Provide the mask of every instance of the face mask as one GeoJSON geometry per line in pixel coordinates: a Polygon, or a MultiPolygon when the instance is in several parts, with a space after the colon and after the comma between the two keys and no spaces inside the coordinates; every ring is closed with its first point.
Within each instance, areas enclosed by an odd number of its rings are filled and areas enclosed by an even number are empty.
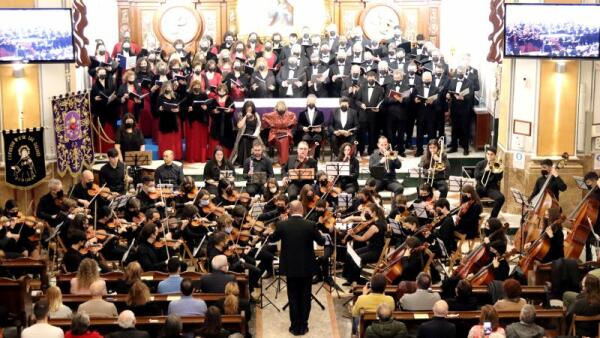
{"type": "Polygon", "coordinates": [[[100,75],[98,75],[98,79],[104,80],[105,78],[106,80],[106,75],[104,74],[100,75]]]}
{"type": "Polygon", "coordinates": [[[126,128],[129,129],[130,129],[134,127],[134,123],[132,122],[126,122],[125,125],[126,128]]]}
{"type": "Polygon", "coordinates": [[[436,76],[439,77],[441,77],[443,73],[441,72],[436,72],[436,76]]]}
{"type": "Polygon", "coordinates": [[[211,66],[207,69],[211,72],[213,72],[217,69],[216,68],[215,66],[211,66]]]}
{"type": "Polygon", "coordinates": [[[307,107],[311,109],[314,109],[315,108],[315,104],[311,104],[313,103],[307,105],[307,107]]]}
{"type": "Polygon", "coordinates": [[[334,31],[330,31],[329,33],[330,37],[334,38],[336,36],[336,32],[334,31]]]}
{"type": "Polygon", "coordinates": [[[275,187],[273,187],[269,189],[270,193],[274,194],[276,193],[278,189],[275,187]]]}
{"type": "Polygon", "coordinates": [[[321,186],[327,186],[328,182],[327,180],[321,180],[320,183],[321,186]]]}
{"type": "Polygon", "coordinates": [[[130,45],[126,44],[123,45],[123,50],[128,51],[130,49],[130,45]]]}
{"type": "Polygon", "coordinates": [[[226,45],[230,46],[233,42],[233,40],[228,38],[228,39],[225,40],[226,44],[226,45]]]}
{"type": "Polygon", "coordinates": [[[437,63],[439,61],[439,57],[433,57],[432,60],[433,62],[437,63]]]}
{"type": "Polygon", "coordinates": [[[209,200],[200,200],[200,204],[201,206],[205,206],[209,205],[209,200]]]}
{"type": "Polygon", "coordinates": [[[267,51],[271,51],[272,50],[272,46],[267,45],[266,47],[265,45],[265,50],[267,51]]]}
{"type": "Polygon", "coordinates": [[[101,50],[103,49],[99,50],[98,49],[98,54],[102,56],[105,55],[105,50],[101,50]]]}
{"type": "Polygon", "coordinates": [[[172,71],[174,73],[178,73],[180,70],[180,68],[173,68],[172,71]]]}
{"type": "Polygon", "coordinates": [[[140,69],[141,72],[146,72],[148,68],[147,66],[141,66],[140,69]]]}
{"type": "Polygon", "coordinates": [[[228,187],[227,189],[226,187],[226,192],[229,194],[233,192],[233,188],[232,187],[228,187]]]}
{"type": "Polygon", "coordinates": [[[201,73],[201,71],[199,70],[195,70],[194,73],[196,75],[200,75],[201,73]]]}
{"type": "Polygon", "coordinates": [[[239,65],[234,65],[234,70],[236,71],[240,71],[241,70],[241,66],[238,64],[239,65]]]}
{"type": "Polygon", "coordinates": [[[467,195],[463,194],[462,196],[461,194],[461,200],[464,204],[464,202],[468,202],[471,198],[467,195]]]}
{"type": "Polygon", "coordinates": [[[351,74],[353,78],[358,78],[359,76],[359,74],[357,73],[353,73],[351,74]]]}
{"type": "Polygon", "coordinates": [[[303,34],[303,39],[308,39],[309,38],[309,34],[307,33],[305,34],[303,34]]]}
{"type": "Polygon", "coordinates": [[[404,59],[405,55],[405,54],[400,53],[395,55],[398,57],[396,58],[400,59],[404,59]]]}
{"type": "Polygon", "coordinates": [[[342,111],[346,111],[348,109],[348,105],[344,105],[346,104],[340,106],[340,107],[342,111]]]}
{"type": "Polygon", "coordinates": [[[257,39],[256,38],[252,38],[248,41],[253,44],[257,42],[257,39]]]}
{"type": "Polygon", "coordinates": [[[541,172],[542,176],[545,176],[549,174],[549,171],[544,169],[542,169],[541,172]]]}
{"type": "Polygon", "coordinates": [[[130,79],[128,81],[129,84],[133,84],[134,82],[134,80],[130,79]]]}
{"type": "Polygon", "coordinates": [[[432,83],[429,81],[423,82],[424,84],[424,85],[428,86],[432,83]]]}
{"type": "Polygon", "coordinates": [[[264,65],[260,65],[259,67],[258,65],[258,69],[261,71],[264,71],[265,70],[265,66],[264,65]]]}
{"type": "Polygon", "coordinates": [[[396,55],[396,53],[394,52],[389,52],[388,54],[390,58],[394,58],[396,55]]]}
{"type": "Polygon", "coordinates": [[[343,58],[337,58],[337,61],[340,63],[344,63],[345,61],[345,59],[343,58]]]}
{"type": "Polygon", "coordinates": [[[372,215],[369,213],[365,213],[364,216],[365,219],[368,220],[372,219],[372,215]]]}
{"type": "Polygon", "coordinates": [[[314,66],[318,65],[319,61],[317,60],[313,60],[312,59],[311,64],[314,66]]]}
{"type": "Polygon", "coordinates": [[[399,213],[404,213],[406,211],[406,207],[402,206],[399,206],[397,209],[399,213]]]}
{"type": "Polygon", "coordinates": [[[395,32],[394,35],[395,38],[398,39],[401,37],[401,34],[397,32],[395,32]]]}
{"type": "Polygon", "coordinates": [[[64,191],[62,190],[58,190],[60,191],[56,192],[56,196],[57,198],[61,198],[64,197],[64,191]]]}
{"type": "Polygon", "coordinates": [[[200,87],[194,87],[193,90],[195,93],[200,93],[201,89],[200,87]]]}
{"type": "Polygon", "coordinates": [[[201,46],[201,51],[205,52],[208,51],[208,46],[201,46]]]}
{"type": "Polygon", "coordinates": [[[229,227],[225,227],[225,232],[229,234],[232,232],[233,228],[233,226],[227,226],[229,227]]]}
{"type": "Polygon", "coordinates": [[[368,84],[371,86],[374,85],[375,81],[376,80],[368,80],[368,84]]]}
{"type": "Polygon", "coordinates": [[[414,70],[409,70],[408,73],[411,77],[412,76],[414,75],[416,71],[414,70]]]}
{"type": "Polygon", "coordinates": [[[457,75],[458,79],[462,80],[464,78],[464,74],[460,74],[460,73],[457,75]]]}
{"type": "Polygon", "coordinates": [[[276,45],[279,45],[281,42],[281,40],[275,40],[272,42],[276,45]]]}
{"type": "Polygon", "coordinates": [[[93,182],[92,180],[91,182],[87,182],[86,184],[86,188],[89,189],[91,189],[92,188],[94,183],[93,182]]]}
{"type": "Polygon", "coordinates": [[[236,52],[240,53],[243,52],[243,48],[242,47],[238,47],[237,49],[236,47],[236,52]]]}
{"type": "Polygon", "coordinates": [[[277,205],[277,210],[281,213],[285,212],[286,208],[287,207],[283,206],[279,205],[278,207],[277,205]]]}

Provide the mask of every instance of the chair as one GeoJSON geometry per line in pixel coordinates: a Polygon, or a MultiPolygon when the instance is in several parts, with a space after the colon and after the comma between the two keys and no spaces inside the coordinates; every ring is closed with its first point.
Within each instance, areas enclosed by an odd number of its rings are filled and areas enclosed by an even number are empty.
{"type": "Polygon", "coordinates": [[[568,335],[573,336],[577,336],[576,331],[576,322],[597,322],[598,326],[598,331],[596,336],[600,338],[600,315],[590,316],[585,316],[573,315],[573,316],[568,334],[568,335]]]}

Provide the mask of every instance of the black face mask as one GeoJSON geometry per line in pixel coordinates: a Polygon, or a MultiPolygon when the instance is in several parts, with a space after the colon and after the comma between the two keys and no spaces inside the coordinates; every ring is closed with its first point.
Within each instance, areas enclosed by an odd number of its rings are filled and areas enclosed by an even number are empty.
{"type": "Polygon", "coordinates": [[[375,80],[368,80],[368,84],[371,86],[373,86],[375,82],[375,80]]]}
{"type": "Polygon", "coordinates": [[[462,194],[461,197],[461,202],[465,203],[466,202],[470,201],[471,199],[470,197],[464,194],[462,194]]]}
{"type": "Polygon", "coordinates": [[[432,83],[430,82],[424,82],[422,83],[426,86],[428,86],[432,83]]]}
{"type": "Polygon", "coordinates": [[[87,189],[91,189],[92,188],[94,183],[92,182],[94,181],[89,181],[91,182],[87,182],[85,186],[86,186],[87,189]]]}
{"type": "Polygon", "coordinates": [[[462,74],[458,74],[457,77],[459,80],[463,80],[464,79],[464,75],[462,74]]]}
{"type": "Polygon", "coordinates": [[[173,68],[172,71],[174,73],[179,73],[180,71],[180,69],[178,68],[173,68]]]}
{"type": "Polygon", "coordinates": [[[201,73],[201,71],[199,70],[195,70],[194,73],[196,75],[200,75],[201,73]]]}
{"type": "Polygon", "coordinates": [[[436,72],[436,76],[439,77],[440,77],[444,74],[441,72],[436,72]]]}
{"type": "Polygon", "coordinates": [[[238,53],[242,53],[243,52],[243,48],[236,48],[236,52],[238,53]]]}
{"type": "Polygon", "coordinates": [[[275,40],[272,42],[276,45],[279,45],[281,41],[279,40],[275,40]]]}
{"type": "Polygon", "coordinates": [[[134,80],[129,80],[127,81],[129,84],[133,84],[134,82],[134,80]]]}
{"type": "Polygon", "coordinates": [[[336,60],[340,63],[344,63],[345,61],[345,59],[343,58],[339,58],[336,60]]]}
{"type": "Polygon", "coordinates": [[[366,213],[365,212],[364,217],[366,220],[370,220],[372,219],[372,215],[370,213],[366,213]]]}
{"type": "Polygon", "coordinates": [[[348,106],[346,105],[341,105],[340,108],[342,111],[346,111],[348,108],[348,106]]]}
{"type": "Polygon", "coordinates": [[[100,75],[99,74],[98,79],[102,80],[106,79],[106,75],[100,75]]]}
{"type": "Polygon", "coordinates": [[[99,50],[98,53],[99,55],[104,56],[105,55],[105,51],[103,50],[99,50]]]}
{"type": "Polygon", "coordinates": [[[308,104],[307,107],[311,109],[314,109],[315,108],[315,104],[308,104]]]}
{"type": "Polygon", "coordinates": [[[216,69],[216,67],[212,66],[207,69],[211,72],[214,72],[216,69]]]}
{"type": "Polygon", "coordinates": [[[277,110],[278,114],[283,115],[285,112],[285,110],[277,110]]]}
{"type": "Polygon", "coordinates": [[[548,175],[549,173],[549,171],[544,169],[541,170],[541,175],[544,176],[548,175]]]}
{"type": "Polygon", "coordinates": [[[134,123],[130,122],[126,123],[125,124],[125,128],[130,129],[134,127],[134,123]]]}
{"type": "Polygon", "coordinates": [[[409,70],[408,73],[411,77],[412,76],[415,74],[415,71],[413,70],[409,70]]]}
{"type": "Polygon", "coordinates": [[[400,213],[404,213],[406,211],[406,207],[404,206],[399,206],[398,205],[397,210],[400,213]]]}
{"type": "Polygon", "coordinates": [[[285,212],[286,208],[285,206],[279,206],[281,205],[277,206],[277,210],[281,213],[285,212]]]}
{"type": "Polygon", "coordinates": [[[57,192],[56,191],[56,196],[57,198],[61,198],[64,197],[64,192],[65,191],[61,190],[57,192]]]}
{"type": "Polygon", "coordinates": [[[265,46],[265,50],[267,51],[271,51],[272,50],[272,46],[265,46]]]}
{"type": "Polygon", "coordinates": [[[320,183],[321,186],[327,186],[328,182],[327,180],[321,180],[320,183]]]}
{"type": "Polygon", "coordinates": [[[439,61],[439,57],[434,57],[432,58],[433,62],[437,63],[439,61]]]}

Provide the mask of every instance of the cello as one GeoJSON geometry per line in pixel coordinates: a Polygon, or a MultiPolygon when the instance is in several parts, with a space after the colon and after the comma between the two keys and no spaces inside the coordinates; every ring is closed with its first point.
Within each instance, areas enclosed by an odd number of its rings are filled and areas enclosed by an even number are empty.
{"type": "Polygon", "coordinates": [[[565,241],[565,249],[564,247],[565,258],[569,258],[578,259],[590,233],[597,220],[598,212],[600,206],[600,202],[596,198],[592,198],[592,194],[598,187],[596,184],[585,196],[567,218],[571,225],[571,231],[568,235],[565,241]]]}
{"type": "MultiPolygon", "coordinates": [[[[559,207],[558,201],[551,191],[547,188],[553,175],[549,173],[538,195],[535,196],[533,200],[533,208],[528,211],[526,220],[519,231],[515,234],[514,241],[514,246],[520,248],[525,244],[533,241],[541,236],[542,221],[547,210],[554,207],[559,207]]],[[[554,169],[563,169],[569,156],[566,152],[561,155],[562,159],[554,165],[554,169]]]]}
{"type": "MultiPolygon", "coordinates": [[[[493,265],[493,262],[490,262],[489,264],[481,268],[478,272],[471,276],[467,278],[470,282],[472,286],[486,286],[491,282],[496,279],[492,269],[493,265]]],[[[510,258],[509,257],[519,252],[515,247],[510,251],[503,254],[503,255],[498,255],[494,248],[490,248],[497,256],[499,256],[498,261],[506,260],[510,258]]]]}
{"type": "MultiPolygon", "coordinates": [[[[544,259],[550,249],[550,238],[547,233],[545,227],[542,231],[541,235],[534,241],[523,256],[519,262],[517,266],[520,268],[521,272],[525,275],[533,268],[533,264],[536,260],[540,261],[544,259]]],[[[558,219],[548,226],[552,227],[565,221],[565,216],[561,215],[558,219]]]]}
{"type": "MultiPolygon", "coordinates": [[[[458,267],[452,273],[453,277],[459,277],[462,279],[467,277],[467,276],[475,271],[479,271],[483,268],[485,263],[490,261],[491,257],[490,252],[485,244],[481,243],[479,246],[472,251],[466,256],[463,259],[458,267]]],[[[506,223],[502,227],[496,230],[487,236],[489,238],[493,237],[499,233],[507,230],[510,224],[506,223]]]]}

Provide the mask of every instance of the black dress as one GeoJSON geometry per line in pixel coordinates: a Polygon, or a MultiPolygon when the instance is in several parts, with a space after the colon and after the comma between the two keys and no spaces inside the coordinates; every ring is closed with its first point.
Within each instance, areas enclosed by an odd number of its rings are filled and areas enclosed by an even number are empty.
{"type": "Polygon", "coordinates": [[[140,129],[136,128],[133,128],[132,132],[127,132],[125,127],[121,127],[118,131],[116,137],[115,144],[120,144],[121,152],[124,156],[126,152],[133,151],[139,151],[144,144],[144,138],[140,129]]]}
{"type": "Polygon", "coordinates": [[[216,107],[211,114],[211,119],[209,135],[214,140],[218,140],[219,144],[225,148],[232,149],[235,143],[235,135],[233,125],[233,112],[228,112],[218,107],[225,108],[231,107],[231,108],[235,109],[233,99],[228,96],[222,105],[216,101],[216,107]]]}
{"type": "Polygon", "coordinates": [[[252,119],[246,119],[246,123],[244,131],[239,141],[238,148],[238,154],[235,162],[240,165],[244,164],[246,159],[251,156],[252,145],[255,139],[254,134],[258,126],[258,122],[256,116],[252,119]]]}
{"type": "Polygon", "coordinates": [[[458,232],[466,235],[466,239],[472,239],[476,238],[479,234],[478,233],[479,218],[482,211],[482,208],[480,204],[473,204],[460,218],[459,222],[457,224],[457,228],[458,232]]]}

